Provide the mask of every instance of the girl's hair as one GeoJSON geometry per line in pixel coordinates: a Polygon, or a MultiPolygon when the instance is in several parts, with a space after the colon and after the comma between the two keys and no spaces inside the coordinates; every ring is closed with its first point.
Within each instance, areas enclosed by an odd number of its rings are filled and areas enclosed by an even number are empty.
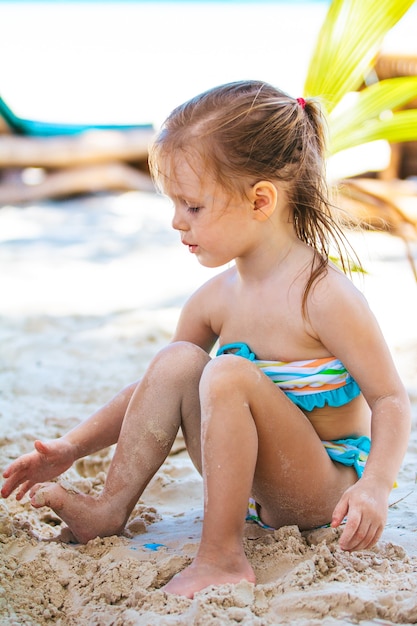
{"type": "Polygon", "coordinates": [[[151,173],[156,183],[163,183],[164,172],[160,168],[180,152],[192,167],[194,163],[202,164],[226,190],[242,192],[249,178],[255,183],[261,180],[285,182],[294,226],[297,237],[315,250],[315,258],[303,297],[303,310],[306,305],[306,298],[315,280],[327,271],[330,243],[334,245],[344,271],[348,268],[347,246],[342,232],[331,210],[325,178],[325,122],[319,105],[315,100],[294,99],[271,85],[260,81],[239,81],[214,88],[199,95],[173,110],[162,127],[150,151],[149,161],[151,173]]]}

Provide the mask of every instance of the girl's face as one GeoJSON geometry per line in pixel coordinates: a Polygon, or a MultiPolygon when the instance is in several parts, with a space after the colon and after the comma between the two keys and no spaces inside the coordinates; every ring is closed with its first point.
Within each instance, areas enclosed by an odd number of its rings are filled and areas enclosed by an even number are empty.
{"type": "Polygon", "coordinates": [[[174,228],[180,232],[182,243],[187,246],[190,252],[196,255],[202,265],[208,267],[218,267],[246,254],[250,251],[251,215],[251,203],[238,193],[234,194],[225,190],[201,167],[203,174],[199,176],[198,161],[191,167],[185,158],[177,158],[167,177],[168,183],[165,187],[165,192],[173,202],[175,211],[172,223],[174,228]]]}

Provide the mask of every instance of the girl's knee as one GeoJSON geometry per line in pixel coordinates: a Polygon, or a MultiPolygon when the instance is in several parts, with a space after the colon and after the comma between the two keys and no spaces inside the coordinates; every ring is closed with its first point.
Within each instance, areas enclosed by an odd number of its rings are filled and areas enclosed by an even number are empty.
{"type": "Polygon", "coordinates": [[[200,390],[208,389],[215,390],[218,394],[222,389],[229,393],[231,389],[236,390],[240,387],[245,390],[252,384],[257,382],[261,378],[262,374],[257,367],[250,362],[239,356],[233,355],[223,355],[210,361],[204,369],[200,382],[200,390]]]}
{"type": "Polygon", "coordinates": [[[195,372],[202,372],[204,368],[210,360],[210,356],[198,346],[190,342],[180,341],[169,344],[160,351],[154,359],[152,366],[161,367],[170,371],[171,375],[176,373],[195,372]]]}

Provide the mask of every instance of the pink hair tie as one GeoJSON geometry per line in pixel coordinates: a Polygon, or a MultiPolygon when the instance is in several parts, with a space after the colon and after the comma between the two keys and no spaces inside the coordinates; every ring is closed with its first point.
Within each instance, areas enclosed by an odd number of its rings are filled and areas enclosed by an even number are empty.
{"type": "Polygon", "coordinates": [[[306,102],[304,98],[300,97],[298,99],[297,97],[297,101],[303,110],[304,109],[305,109],[306,102]]]}

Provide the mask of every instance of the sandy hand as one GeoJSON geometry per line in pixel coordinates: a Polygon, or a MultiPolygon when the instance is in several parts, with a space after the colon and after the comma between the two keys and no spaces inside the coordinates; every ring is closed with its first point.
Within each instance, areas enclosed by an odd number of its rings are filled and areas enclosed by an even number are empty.
{"type": "Polygon", "coordinates": [[[344,550],[351,551],[368,549],[375,545],[381,536],[386,522],[388,507],[388,500],[389,490],[378,488],[378,485],[371,482],[365,483],[363,478],[345,492],[333,511],[332,527],[338,527],[347,514],[347,522],[339,541],[340,547],[344,550]]]}
{"type": "Polygon", "coordinates": [[[16,494],[16,499],[20,500],[33,485],[54,479],[65,471],[71,466],[75,459],[75,455],[74,446],[63,438],[43,443],[37,439],[34,444],[35,450],[27,454],[23,455],[14,461],[4,470],[3,475],[5,481],[1,490],[2,497],[6,498],[15,490],[20,487],[16,494]]]}

